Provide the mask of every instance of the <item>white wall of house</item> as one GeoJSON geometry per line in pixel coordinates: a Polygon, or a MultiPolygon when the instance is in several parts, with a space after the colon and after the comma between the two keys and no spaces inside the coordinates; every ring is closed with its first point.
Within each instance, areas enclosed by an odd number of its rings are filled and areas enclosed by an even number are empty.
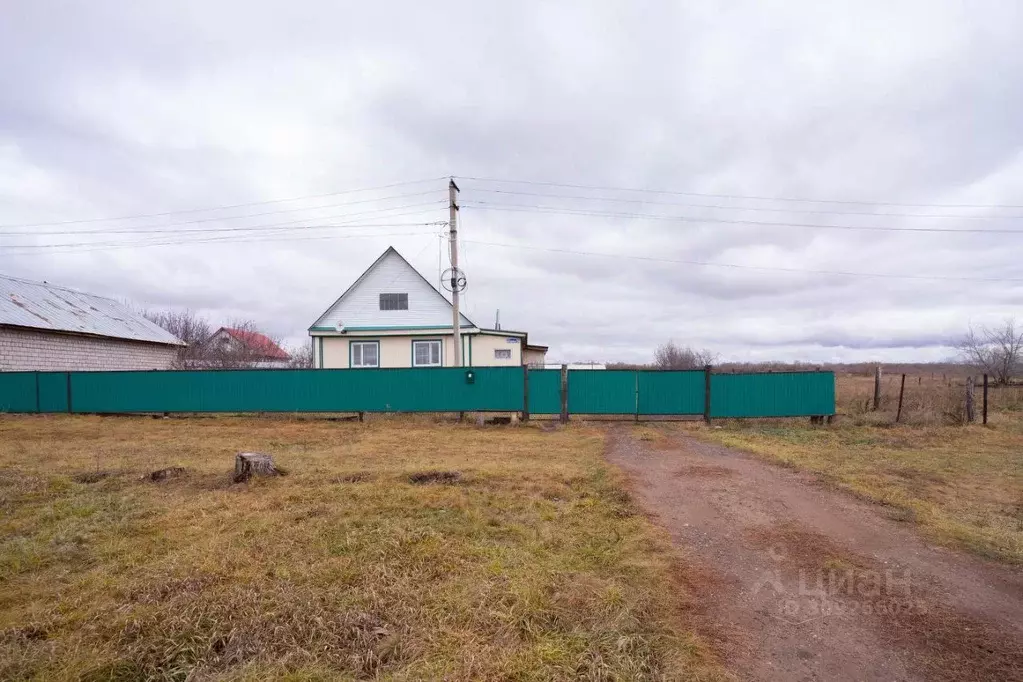
{"type": "MultiPolygon", "coordinates": [[[[413,341],[441,340],[442,344],[442,366],[453,366],[453,352],[452,335],[450,334],[412,335],[349,336],[342,337],[336,336],[317,337],[323,345],[323,369],[349,368],[351,354],[350,343],[355,342],[377,342],[379,349],[379,367],[412,367],[413,341]]],[[[468,340],[463,338],[463,348],[468,348],[468,340]]],[[[467,355],[464,361],[467,365],[467,355]]]]}
{"type": "Polygon", "coordinates": [[[486,334],[480,334],[473,337],[472,346],[472,362],[474,366],[517,366],[522,364],[522,357],[521,353],[524,341],[521,337],[486,334]],[[508,358],[499,356],[495,351],[507,351],[508,358]]]}
{"type": "Polygon", "coordinates": [[[9,328],[0,328],[0,371],[81,371],[170,369],[179,347],[160,344],[118,339],[9,328]]]}
{"type": "Polygon", "coordinates": [[[523,349],[523,364],[542,368],[545,362],[546,352],[545,350],[530,349],[525,347],[523,349]]]}
{"type": "MultiPolygon", "coordinates": [[[[454,366],[453,335],[428,333],[414,335],[402,334],[326,336],[315,336],[314,349],[317,367],[322,357],[322,367],[328,369],[349,368],[352,342],[370,341],[379,343],[379,367],[413,367],[413,341],[442,340],[442,366],[449,367],[454,366]],[[322,355],[318,345],[322,343],[322,355]]],[[[463,366],[481,366],[518,366],[522,364],[523,340],[519,337],[475,333],[462,335],[463,366]],[[500,357],[494,352],[499,349],[508,351],[509,357],[500,357]],[[515,338],[517,343],[508,343],[509,338],[515,338]]]]}

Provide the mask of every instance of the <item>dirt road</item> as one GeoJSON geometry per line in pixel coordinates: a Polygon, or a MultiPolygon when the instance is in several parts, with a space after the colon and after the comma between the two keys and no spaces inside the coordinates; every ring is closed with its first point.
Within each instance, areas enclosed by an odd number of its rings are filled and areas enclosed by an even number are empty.
{"type": "Polygon", "coordinates": [[[639,502],[672,536],[685,555],[692,584],[705,633],[718,644],[726,664],[745,680],[1023,680],[1023,571],[929,545],[911,525],[886,518],[883,509],[818,483],[814,477],[765,463],[743,453],[681,436],[655,447],[630,437],[628,428],[618,428],[609,434],[608,459],[628,473],[639,502]]]}

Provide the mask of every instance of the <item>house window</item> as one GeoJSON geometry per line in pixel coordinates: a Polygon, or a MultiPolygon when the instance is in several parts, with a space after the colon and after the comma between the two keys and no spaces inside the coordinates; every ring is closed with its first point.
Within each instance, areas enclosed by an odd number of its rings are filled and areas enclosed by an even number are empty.
{"type": "Polygon", "coordinates": [[[495,359],[511,359],[511,349],[494,349],[494,355],[495,359]]]}
{"type": "Polygon", "coordinates": [[[413,358],[413,367],[440,367],[442,364],[441,340],[417,340],[412,342],[413,358]]]}
{"type": "Polygon", "coordinates": [[[379,367],[379,341],[353,341],[350,343],[351,359],[350,366],[353,368],[374,368],[379,367]]]}
{"type": "Polygon", "coordinates": [[[392,310],[408,310],[408,293],[381,293],[379,296],[379,309],[383,311],[392,310]]]}

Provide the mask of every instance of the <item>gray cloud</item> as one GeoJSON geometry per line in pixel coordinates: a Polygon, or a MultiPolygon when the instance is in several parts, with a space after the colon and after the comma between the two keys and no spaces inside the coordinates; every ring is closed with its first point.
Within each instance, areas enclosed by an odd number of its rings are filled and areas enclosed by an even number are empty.
{"type": "MultiPolygon", "coordinates": [[[[989,322],[1023,311],[1023,282],[890,279],[758,270],[768,268],[1023,279],[1016,254],[1023,238],[1008,234],[919,234],[811,229],[790,224],[1021,229],[1023,210],[918,208],[697,198],[472,181],[473,176],[756,196],[856,199],[911,203],[1023,205],[1023,54],[1014,47],[1023,17],[1012,2],[810,3],[679,6],[668,3],[393,4],[141,2],[15,3],[0,26],[0,222],[9,225],[181,210],[307,195],[455,174],[460,180],[469,316],[488,325],[499,307],[505,324],[551,346],[551,360],[646,360],[666,338],[716,349],[728,360],[921,360],[946,358],[953,340],[971,322],[989,322]],[[564,210],[689,216],[690,222],[493,210],[480,202],[564,210]],[[963,219],[814,214],[797,209],[956,214],[963,219]],[[700,222],[698,218],[760,221],[777,225],[700,222]],[[487,193],[494,189],[592,198],[487,193]],[[564,250],[614,254],[619,258],[564,254],[564,250]],[[712,267],[690,262],[737,264],[751,269],[712,267]],[[620,256],[689,261],[673,264],[620,256]],[[475,242],[523,245],[520,250],[475,242]]],[[[216,212],[67,226],[68,235],[14,235],[0,227],[0,270],[133,300],[146,306],[195,309],[216,319],[251,318],[271,332],[299,342],[309,324],[390,243],[433,280],[438,269],[438,227],[391,226],[306,233],[288,241],[218,242],[112,249],[98,245],[141,238],[85,232],[103,226],[183,230],[261,225],[347,213],[353,223],[432,222],[446,219],[444,180],[365,193],[216,212]],[[277,207],[292,213],[179,225],[182,220],[257,213],[277,207]],[[333,211],[311,207],[357,199],[374,201],[333,211]],[[324,241],[305,236],[364,234],[372,236],[324,241]],[[431,200],[437,204],[401,210],[391,207],[431,200]]]]}

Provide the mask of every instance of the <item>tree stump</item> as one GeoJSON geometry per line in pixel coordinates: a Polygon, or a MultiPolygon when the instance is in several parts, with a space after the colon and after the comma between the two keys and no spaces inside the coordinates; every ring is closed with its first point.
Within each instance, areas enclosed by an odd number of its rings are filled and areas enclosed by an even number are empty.
{"type": "Polygon", "coordinates": [[[236,454],[234,482],[238,483],[247,481],[254,475],[272,476],[287,475],[286,471],[276,466],[270,455],[261,453],[244,452],[236,454]]]}

